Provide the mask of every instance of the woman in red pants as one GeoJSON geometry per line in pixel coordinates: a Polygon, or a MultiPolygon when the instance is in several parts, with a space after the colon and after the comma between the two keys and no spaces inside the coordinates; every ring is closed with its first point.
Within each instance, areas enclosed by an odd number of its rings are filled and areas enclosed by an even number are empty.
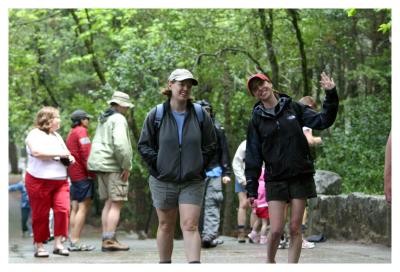
{"type": "Polygon", "coordinates": [[[48,257],[49,253],[44,247],[43,243],[50,237],[49,226],[49,213],[51,207],[54,212],[54,245],[53,254],[68,256],[70,252],[62,245],[62,237],[68,237],[69,211],[70,207],[69,186],[67,179],[67,166],[75,161],[68,150],[61,136],[56,132],[60,127],[60,119],[59,112],[56,108],[50,107],[43,107],[37,114],[35,124],[35,128],[30,131],[26,139],[26,145],[28,157],[28,162],[25,179],[31,207],[32,211],[32,224],[35,248],[35,257],[48,257]]]}

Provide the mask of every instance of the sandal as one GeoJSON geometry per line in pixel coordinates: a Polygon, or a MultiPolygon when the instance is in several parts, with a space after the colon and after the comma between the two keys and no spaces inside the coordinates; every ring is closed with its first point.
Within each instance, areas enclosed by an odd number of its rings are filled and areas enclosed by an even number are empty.
{"type": "Polygon", "coordinates": [[[49,257],[49,255],[48,251],[43,248],[40,248],[39,250],[38,248],[34,254],[34,257],[43,258],[49,257]]]}
{"type": "Polygon", "coordinates": [[[64,248],[56,248],[53,250],[53,254],[58,255],[65,256],[69,256],[69,252],[68,249],[64,248]]]}

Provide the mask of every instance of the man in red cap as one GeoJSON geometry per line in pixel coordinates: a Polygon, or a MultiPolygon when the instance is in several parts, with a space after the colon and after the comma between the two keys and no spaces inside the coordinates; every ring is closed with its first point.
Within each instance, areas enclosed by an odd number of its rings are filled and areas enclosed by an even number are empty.
{"type": "Polygon", "coordinates": [[[302,239],[301,226],[306,200],[308,198],[316,197],[316,191],[313,176],[315,172],[313,162],[307,142],[302,130],[303,125],[318,130],[326,129],[334,123],[337,114],[339,101],[334,81],[322,72],[320,83],[326,94],[320,114],[307,106],[294,101],[287,95],[274,92],[271,80],[265,74],[256,74],[251,76],[247,83],[248,91],[259,100],[254,107],[251,119],[248,127],[245,163],[246,189],[250,203],[257,197],[258,181],[263,163],[265,163],[265,184],[270,216],[270,229],[267,246],[267,263],[274,263],[276,254],[283,231],[285,218],[284,213],[286,203],[290,203],[291,207],[290,222],[290,238],[288,263],[298,263],[302,246],[302,239]]]}

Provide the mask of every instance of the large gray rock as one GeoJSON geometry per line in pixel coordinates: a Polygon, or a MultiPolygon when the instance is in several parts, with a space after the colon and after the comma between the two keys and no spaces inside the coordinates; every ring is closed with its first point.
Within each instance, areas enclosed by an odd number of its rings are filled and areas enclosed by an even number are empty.
{"type": "Polygon", "coordinates": [[[359,241],[367,243],[378,243],[391,246],[391,208],[386,202],[383,195],[368,195],[361,193],[352,193],[349,195],[339,195],[335,196],[329,195],[321,195],[309,201],[308,228],[306,232],[307,236],[314,234],[324,234],[326,238],[331,239],[352,241],[359,241]]]}
{"type": "Polygon", "coordinates": [[[317,194],[332,195],[339,195],[341,192],[341,177],[336,173],[330,171],[322,170],[316,170],[316,172],[314,178],[315,181],[317,194]]]}

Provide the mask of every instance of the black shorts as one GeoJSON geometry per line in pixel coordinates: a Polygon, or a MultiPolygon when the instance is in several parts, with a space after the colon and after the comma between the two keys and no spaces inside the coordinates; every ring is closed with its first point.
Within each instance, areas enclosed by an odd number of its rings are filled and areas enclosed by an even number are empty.
{"type": "Polygon", "coordinates": [[[267,200],[269,201],[273,200],[284,201],[288,202],[292,199],[303,199],[312,198],[317,196],[315,183],[312,174],[305,175],[300,175],[286,180],[265,182],[267,200]]]}
{"type": "Polygon", "coordinates": [[[73,201],[83,202],[86,198],[90,198],[93,199],[94,195],[94,187],[93,180],[91,179],[86,179],[88,180],[75,181],[71,182],[70,193],[72,202],[73,201]]]}

